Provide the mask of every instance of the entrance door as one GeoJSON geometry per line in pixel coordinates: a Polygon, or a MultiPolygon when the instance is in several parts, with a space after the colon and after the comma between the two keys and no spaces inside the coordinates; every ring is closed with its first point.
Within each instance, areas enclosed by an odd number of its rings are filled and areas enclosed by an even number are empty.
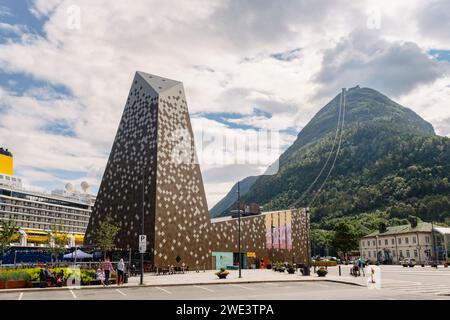
{"type": "Polygon", "coordinates": [[[212,256],[212,260],[211,269],[214,270],[218,269],[216,263],[216,256],[212,256]]]}

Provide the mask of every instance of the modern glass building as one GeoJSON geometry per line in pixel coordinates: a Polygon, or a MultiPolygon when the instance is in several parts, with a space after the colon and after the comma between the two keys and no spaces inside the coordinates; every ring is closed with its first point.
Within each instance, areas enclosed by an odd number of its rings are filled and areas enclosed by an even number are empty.
{"type": "Polygon", "coordinates": [[[153,265],[159,267],[183,265],[211,269],[239,261],[239,251],[244,255],[243,264],[254,264],[259,260],[266,264],[272,261],[307,262],[308,252],[308,218],[305,210],[291,209],[279,212],[268,212],[241,218],[241,251],[238,245],[239,222],[237,218],[210,219],[203,182],[195,150],[194,139],[183,84],[177,81],[142,72],[136,72],[105,170],[86,234],[85,245],[95,245],[96,232],[106,216],[110,215],[120,228],[115,244],[118,249],[137,251],[139,244],[139,235],[146,235],[146,246],[153,265]]]}

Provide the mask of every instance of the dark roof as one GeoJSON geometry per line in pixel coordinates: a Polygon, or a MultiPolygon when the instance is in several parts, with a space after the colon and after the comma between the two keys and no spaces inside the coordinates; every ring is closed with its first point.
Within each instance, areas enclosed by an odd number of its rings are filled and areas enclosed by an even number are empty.
{"type": "Polygon", "coordinates": [[[394,226],[387,227],[387,229],[385,232],[381,233],[378,231],[373,232],[363,237],[364,238],[369,237],[373,237],[379,235],[390,235],[406,233],[419,232],[431,232],[431,223],[421,222],[419,222],[417,226],[418,227],[413,228],[410,224],[406,225],[394,226]]]}
{"type": "Polygon", "coordinates": [[[1,147],[0,148],[0,154],[5,155],[11,157],[13,156],[11,152],[7,149],[5,149],[1,147]]]}

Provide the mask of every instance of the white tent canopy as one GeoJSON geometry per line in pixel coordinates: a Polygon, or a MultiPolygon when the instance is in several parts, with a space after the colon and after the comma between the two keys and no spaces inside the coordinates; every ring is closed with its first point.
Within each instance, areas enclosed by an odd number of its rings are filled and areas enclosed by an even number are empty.
{"type": "Polygon", "coordinates": [[[62,257],[65,259],[92,259],[94,255],[86,253],[79,249],[76,249],[74,252],[67,254],[62,257]]]}

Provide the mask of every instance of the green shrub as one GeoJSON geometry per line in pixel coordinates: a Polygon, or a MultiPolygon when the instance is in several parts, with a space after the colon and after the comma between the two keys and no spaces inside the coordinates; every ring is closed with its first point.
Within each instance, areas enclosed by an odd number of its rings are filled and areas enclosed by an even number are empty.
{"type": "Polygon", "coordinates": [[[0,281],[17,280],[24,280],[28,281],[31,280],[30,274],[27,272],[20,270],[22,271],[10,270],[3,270],[5,271],[0,271],[0,281]]]}
{"type": "MultiPolygon", "coordinates": [[[[40,272],[41,268],[38,267],[34,268],[20,269],[18,270],[10,268],[1,270],[0,273],[0,281],[15,280],[19,280],[40,281],[40,272]]],[[[79,276],[82,284],[89,284],[91,280],[95,280],[95,270],[81,270],[69,268],[63,268],[59,267],[59,268],[50,269],[49,271],[56,275],[63,271],[64,273],[64,278],[67,279],[72,276],[76,277],[79,276]]]]}
{"type": "Polygon", "coordinates": [[[96,278],[96,274],[95,270],[82,270],[81,273],[81,280],[82,284],[84,284],[88,285],[90,282],[96,278]]]}

